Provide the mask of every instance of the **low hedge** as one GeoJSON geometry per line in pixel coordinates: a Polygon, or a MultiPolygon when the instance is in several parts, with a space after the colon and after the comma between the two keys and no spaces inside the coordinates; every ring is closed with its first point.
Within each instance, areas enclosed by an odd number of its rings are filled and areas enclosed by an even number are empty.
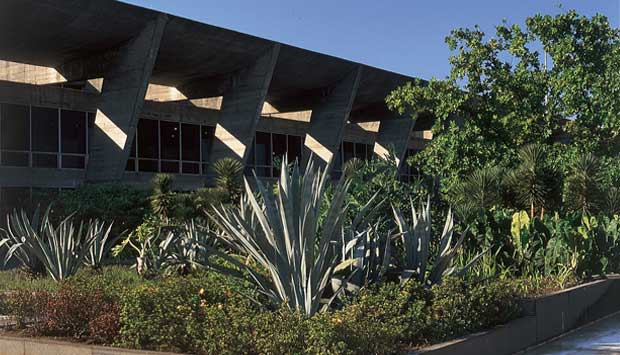
{"type": "Polygon", "coordinates": [[[96,342],[132,348],[207,354],[391,354],[492,327],[519,316],[514,283],[499,281],[476,285],[467,285],[462,280],[447,278],[443,284],[428,289],[413,282],[405,286],[389,283],[365,289],[355,297],[344,301],[339,309],[318,314],[308,320],[292,310],[264,308],[264,299],[254,290],[232,279],[213,273],[208,273],[184,278],[144,281],[116,267],[114,272],[84,273],[64,283],[55,291],[21,291],[10,293],[4,297],[5,309],[25,322],[35,316],[38,321],[33,330],[42,335],[64,336],[89,339],[96,342]]]}

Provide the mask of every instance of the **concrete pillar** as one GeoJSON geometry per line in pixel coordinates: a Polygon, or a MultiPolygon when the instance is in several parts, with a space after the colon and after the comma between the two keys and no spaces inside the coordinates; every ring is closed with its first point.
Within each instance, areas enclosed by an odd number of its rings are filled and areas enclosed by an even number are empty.
{"type": "Polygon", "coordinates": [[[398,117],[400,118],[389,119],[381,121],[374,148],[374,153],[381,158],[387,158],[391,151],[395,153],[396,163],[400,168],[403,159],[407,151],[412,131],[415,124],[415,120],[409,117],[398,117]]]}
{"type": "Polygon", "coordinates": [[[219,118],[215,131],[215,139],[211,148],[210,161],[212,163],[227,157],[232,157],[238,159],[245,164],[250,151],[249,147],[253,143],[255,132],[277,60],[280,48],[280,44],[276,44],[252,64],[235,74],[232,79],[232,85],[223,96],[219,118]]]}
{"type": "Polygon", "coordinates": [[[358,66],[337,84],[318,106],[313,108],[311,115],[310,122],[304,141],[304,155],[303,153],[304,166],[306,165],[311,154],[315,157],[315,164],[324,167],[331,168],[332,157],[338,152],[342,139],[344,130],[352,108],[353,102],[356,96],[362,71],[362,67],[358,66]]]}
{"type": "Polygon", "coordinates": [[[116,49],[116,54],[106,67],[99,106],[96,114],[93,140],[90,144],[89,161],[87,169],[87,181],[113,181],[118,180],[122,177],[130,152],[132,140],[134,136],[151,75],[159,49],[160,42],[168,19],[166,15],[162,15],[148,24],[138,35],[120,48],[116,49]]]}

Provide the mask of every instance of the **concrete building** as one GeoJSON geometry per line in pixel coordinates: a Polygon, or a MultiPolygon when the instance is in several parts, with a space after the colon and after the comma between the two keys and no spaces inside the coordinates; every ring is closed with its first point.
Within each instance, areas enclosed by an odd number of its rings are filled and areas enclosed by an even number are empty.
{"type": "Polygon", "coordinates": [[[17,205],[37,189],[73,188],[86,183],[115,182],[145,186],[156,172],[174,173],[179,190],[204,186],[209,179],[211,163],[224,157],[235,157],[262,176],[270,178],[276,173],[275,162],[283,153],[303,161],[313,152],[325,165],[329,160],[335,176],[345,160],[355,157],[368,159],[375,155],[383,156],[390,145],[394,148],[401,162],[410,151],[422,148],[429,135],[427,122],[399,116],[385,108],[384,99],[389,92],[413,78],[327,55],[111,0],[1,0],[0,5],[0,201],[5,206],[17,205]]]}

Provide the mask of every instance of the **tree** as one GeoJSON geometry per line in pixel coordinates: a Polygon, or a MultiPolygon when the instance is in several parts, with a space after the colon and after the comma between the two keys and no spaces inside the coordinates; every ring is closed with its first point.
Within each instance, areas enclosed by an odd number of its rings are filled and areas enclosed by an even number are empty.
{"type": "Polygon", "coordinates": [[[421,112],[430,112],[437,118],[432,128],[434,139],[412,162],[424,173],[442,178],[444,192],[449,191],[462,176],[484,166],[491,165],[515,166],[518,148],[528,144],[553,145],[558,134],[567,132],[571,137],[571,143],[558,149],[561,154],[575,155],[577,148],[608,155],[617,153],[620,125],[620,39],[618,31],[611,27],[604,16],[596,15],[590,18],[579,15],[573,10],[555,16],[537,15],[528,18],[524,27],[503,23],[497,27],[493,37],[488,36],[478,28],[453,30],[445,41],[454,54],[450,57],[451,71],[445,80],[432,79],[427,83],[418,81],[407,84],[393,91],[386,99],[389,109],[414,117],[421,112]],[[547,62],[541,48],[548,54],[547,62]]]}

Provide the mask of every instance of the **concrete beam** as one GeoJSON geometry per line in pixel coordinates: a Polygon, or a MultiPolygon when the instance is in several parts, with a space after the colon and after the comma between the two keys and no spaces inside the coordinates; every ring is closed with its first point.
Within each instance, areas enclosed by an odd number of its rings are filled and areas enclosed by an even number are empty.
{"type": "Polygon", "coordinates": [[[164,29],[168,20],[167,16],[162,15],[149,24],[133,39],[120,48],[105,73],[100,102],[96,115],[93,141],[90,145],[90,152],[87,170],[87,181],[115,181],[121,179],[129,156],[132,142],[148,86],[149,79],[156,59],[164,29]]]}
{"type": "Polygon", "coordinates": [[[409,117],[402,117],[393,119],[381,121],[374,148],[374,153],[381,158],[387,158],[392,151],[395,155],[397,167],[400,167],[409,145],[413,128],[415,124],[415,120],[409,117]]]}
{"type": "Polygon", "coordinates": [[[256,129],[277,60],[280,48],[280,44],[276,44],[260,57],[250,66],[236,73],[232,77],[233,84],[223,95],[219,120],[215,130],[215,138],[210,156],[212,162],[228,157],[233,157],[245,163],[250,150],[248,148],[253,142],[256,129]]]}
{"type": "Polygon", "coordinates": [[[352,108],[359,84],[362,72],[362,67],[358,66],[332,88],[330,93],[326,96],[320,104],[313,108],[308,129],[304,142],[304,166],[306,165],[311,154],[315,156],[315,164],[319,164],[320,166],[330,168],[333,156],[337,153],[342,140],[344,130],[352,108]]]}

